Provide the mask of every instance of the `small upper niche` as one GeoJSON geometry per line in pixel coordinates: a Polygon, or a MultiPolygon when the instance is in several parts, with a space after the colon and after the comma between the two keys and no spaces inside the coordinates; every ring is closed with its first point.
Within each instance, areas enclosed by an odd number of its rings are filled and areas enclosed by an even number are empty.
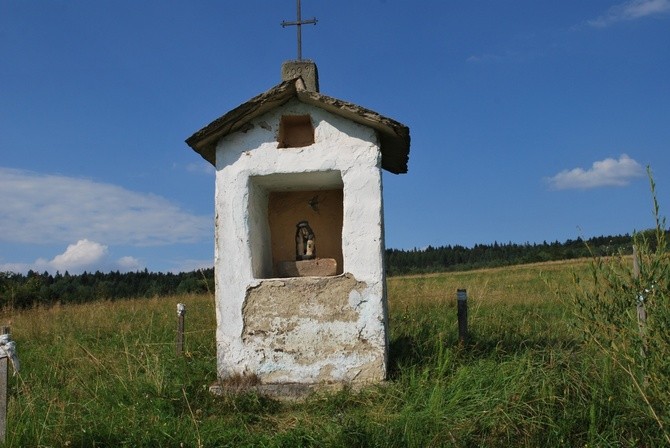
{"type": "Polygon", "coordinates": [[[308,146],[314,144],[314,129],[310,115],[285,115],[281,117],[278,138],[278,148],[295,148],[308,146]]]}

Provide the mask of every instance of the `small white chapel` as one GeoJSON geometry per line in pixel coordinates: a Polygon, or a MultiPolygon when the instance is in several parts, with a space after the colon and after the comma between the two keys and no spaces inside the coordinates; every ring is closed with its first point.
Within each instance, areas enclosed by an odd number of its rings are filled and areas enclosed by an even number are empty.
{"type": "Polygon", "coordinates": [[[311,61],[294,60],[283,64],[280,83],[219,117],[185,140],[189,146],[215,167],[215,249],[217,370],[221,383],[246,378],[259,387],[303,387],[311,389],[343,385],[356,386],[383,381],[388,375],[388,319],[385,282],[382,169],[396,174],[407,173],[410,142],[409,127],[361,106],[320,94],[317,66],[311,61]]]}

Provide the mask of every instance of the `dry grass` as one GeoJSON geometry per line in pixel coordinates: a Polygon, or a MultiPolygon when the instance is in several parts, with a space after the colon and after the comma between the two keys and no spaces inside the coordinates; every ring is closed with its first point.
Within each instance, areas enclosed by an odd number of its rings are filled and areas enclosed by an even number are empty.
{"type": "Polygon", "coordinates": [[[492,305],[497,303],[506,305],[521,304],[529,305],[558,300],[564,291],[573,287],[573,273],[582,274],[587,271],[589,260],[578,260],[541,263],[444,274],[431,274],[395,277],[388,278],[388,292],[390,306],[395,309],[430,304],[444,305],[455,304],[457,289],[467,289],[468,299],[474,307],[486,303],[492,305]]]}
{"type": "Polygon", "coordinates": [[[556,292],[571,288],[573,271],[584,270],[588,263],[578,261],[388,279],[391,339],[391,379],[386,386],[312,397],[303,403],[282,403],[251,392],[215,398],[207,389],[216,379],[215,318],[212,296],[186,296],[85,304],[1,314],[11,325],[22,363],[22,373],[11,379],[7,446],[238,446],[385,446],[389,447],[460,446],[653,446],[653,427],[606,361],[582,350],[573,327],[571,310],[556,292]],[[472,340],[467,348],[458,347],[456,323],[456,289],[468,289],[472,340]],[[176,303],[186,303],[186,356],[175,355],[176,303]]]}

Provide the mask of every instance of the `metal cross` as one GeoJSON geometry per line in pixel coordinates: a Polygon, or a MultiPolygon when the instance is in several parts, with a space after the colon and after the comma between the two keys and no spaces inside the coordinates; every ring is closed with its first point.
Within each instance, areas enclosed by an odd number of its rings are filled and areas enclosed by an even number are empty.
{"type": "Polygon", "coordinates": [[[304,24],[316,24],[318,19],[313,18],[306,20],[301,20],[301,1],[297,0],[297,21],[282,21],[281,24],[282,27],[291,26],[295,25],[297,28],[298,55],[298,60],[302,60],[302,49],[301,26],[304,24]]]}

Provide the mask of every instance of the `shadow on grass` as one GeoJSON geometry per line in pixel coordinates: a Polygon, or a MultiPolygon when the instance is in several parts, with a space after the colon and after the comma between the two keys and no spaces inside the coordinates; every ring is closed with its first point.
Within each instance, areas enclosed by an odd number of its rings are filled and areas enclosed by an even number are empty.
{"type": "Polygon", "coordinates": [[[485,333],[470,331],[465,345],[459,342],[456,329],[448,334],[431,322],[424,322],[420,325],[414,327],[412,332],[397,335],[391,339],[389,350],[389,379],[396,379],[400,376],[401,370],[409,366],[420,367],[428,367],[434,364],[445,349],[451,351],[458,363],[467,364],[483,359],[497,359],[502,360],[521,356],[533,353],[541,357],[543,353],[559,352],[571,352],[578,349],[580,341],[577,337],[561,336],[553,336],[547,332],[540,334],[527,334],[508,330],[502,333],[485,333]]]}

